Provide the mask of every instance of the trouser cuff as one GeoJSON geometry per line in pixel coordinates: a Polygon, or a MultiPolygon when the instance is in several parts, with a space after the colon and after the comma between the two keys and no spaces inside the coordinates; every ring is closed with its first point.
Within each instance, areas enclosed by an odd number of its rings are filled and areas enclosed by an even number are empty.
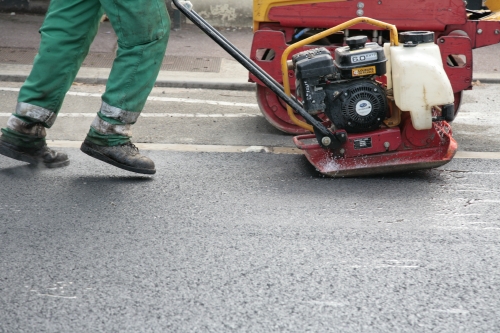
{"type": "Polygon", "coordinates": [[[19,133],[28,136],[36,138],[46,138],[46,131],[44,126],[40,123],[26,121],[19,118],[14,115],[11,115],[7,123],[7,128],[11,130],[19,133]]]}
{"type": "Polygon", "coordinates": [[[2,128],[1,131],[2,135],[1,136],[1,140],[2,140],[19,147],[30,148],[39,148],[43,147],[46,143],[45,137],[42,138],[30,136],[7,128],[2,128]]]}
{"type": "Polygon", "coordinates": [[[27,118],[35,122],[44,124],[44,126],[50,128],[54,123],[57,117],[57,114],[51,110],[42,107],[27,103],[22,102],[18,102],[17,105],[16,110],[14,114],[20,117],[27,118]]]}
{"type": "Polygon", "coordinates": [[[86,139],[95,144],[103,146],[115,146],[124,144],[130,141],[131,135],[132,137],[131,125],[136,122],[141,112],[136,112],[128,111],[115,107],[103,102],[100,110],[92,123],[86,139]]]}

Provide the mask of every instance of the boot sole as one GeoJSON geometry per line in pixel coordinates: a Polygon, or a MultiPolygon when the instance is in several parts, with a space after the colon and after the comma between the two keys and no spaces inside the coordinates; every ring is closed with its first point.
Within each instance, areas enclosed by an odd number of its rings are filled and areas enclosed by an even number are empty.
{"type": "Polygon", "coordinates": [[[70,164],[70,160],[61,161],[57,162],[50,163],[46,163],[36,158],[34,158],[22,152],[17,151],[8,147],[5,145],[0,143],[0,154],[16,160],[28,163],[32,165],[37,166],[41,164],[48,168],[56,168],[68,166],[70,164]]]}
{"type": "Polygon", "coordinates": [[[125,170],[137,173],[146,174],[155,174],[157,170],[153,169],[144,169],[132,167],[118,162],[95,150],[91,148],[84,143],[82,143],[80,150],[84,153],[92,157],[104,162],[125,170]]]}

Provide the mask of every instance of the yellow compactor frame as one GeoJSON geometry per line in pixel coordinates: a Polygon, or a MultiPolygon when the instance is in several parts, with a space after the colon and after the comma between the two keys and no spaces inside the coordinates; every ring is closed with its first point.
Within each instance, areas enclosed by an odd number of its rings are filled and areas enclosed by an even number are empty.
{"type": "Polygon", "coordinates": [[[485,5],[491,10],[492,14],[485,17],[480,20],[487,21],[499,21],[500,19],[500,0],[486,0],[485,5]]]}
{"type": "MultiPolygon", "coordinates": [[[[368,24],[391,31],[390,32],[390,38],[391,46],[395,46],[399,45],[398,38],[398,32],[396,26],[380,21],[365,17],[359,17],[346,22],[335,27],[329,29],[291,45],[285,50],[282,56],[281,61],[283,84],[285,93],[289,96],[291,96],[291,90],[290,86],[288,65],[287,63],[290,53],[297,49],[315,42],[321,39],[343,30],[347,29],[354,25],[363,23],[368,24]]],[[[287,111],[290,118],[294,124],[311,132],[313,132],[313,127],[295,116],[293,109],[287,104],[287,111]]]]}
{"type": "Polygon", "coordinates": [[[268,16],[271,8],[276,7],[283,6],[298,5],[314,3],[337,2],[344,2],[348,0],[253,0],[254,31],[258,30],[260,22],[271,22],[268,16]]]}

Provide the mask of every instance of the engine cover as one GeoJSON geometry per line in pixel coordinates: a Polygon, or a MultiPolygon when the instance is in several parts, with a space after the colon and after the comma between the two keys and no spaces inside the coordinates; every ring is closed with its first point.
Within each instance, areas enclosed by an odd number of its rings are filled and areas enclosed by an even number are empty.
{"type": "Polygon", "coordinates": [[[367,36],[357,36],[345,39],[348,46],[335,49],[335,65],[338,69],[341,75],[342,79],[353,79],[375,75],[380,76],[386,74],[386,65],[387,59],[384,52],[384,49],[376,43],[367,43],[367,36]]]}
{"type": "Polygon", "coordinates": [[[315,49],[307,50],[294,55],[292,59],[295,70],[297,92],[297,96],[302,98],[304,109],[308,112],[314,114],[324,110],[325,106],[324,102],[325,96],[325,92],[321,87],[324,83],[324,78],[335,73],[335,69],[333,63],[333,59],[330,52],[325,48],[317,48],[315,49]]]}
{"type": "Polygon", "coordinates": [[[369,79],[360,79],[348,82],[332,84],[325,86],[326,93],[326,97],[325,101],[326,107],[325,113],[337,129],[344,129],[349,133],[356,133],[372,131],[378,129],[383,121],[386,117],[388,104],[386,95],[383,87],[374,81],[369,79]]]}

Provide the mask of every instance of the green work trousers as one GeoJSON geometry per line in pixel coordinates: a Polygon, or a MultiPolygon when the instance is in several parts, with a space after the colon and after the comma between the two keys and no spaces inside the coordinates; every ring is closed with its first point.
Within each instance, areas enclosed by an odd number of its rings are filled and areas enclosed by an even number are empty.
{"type": "Polygon", "coordinates": [[[102,99],[102,106],[91,126],[87,139],[99,145],[114,146],[129,142],[131,135],[130,128],[136,121],[156,80],[165,52],[170,30],[170,22],[164,0],[51,0],[45,20],[40,30],[42,41],[31,72],[20,91],[17,106],[6,127],[2,129],[3,138],[15,144],[27,146],[45,143],[44,130],[40,131],[40,125],[48,129],[53,125],[67,92],[71,86],[97,32],[100,20],[104,10],[118,37],[118,46],[115,58],[102,99]]]}

